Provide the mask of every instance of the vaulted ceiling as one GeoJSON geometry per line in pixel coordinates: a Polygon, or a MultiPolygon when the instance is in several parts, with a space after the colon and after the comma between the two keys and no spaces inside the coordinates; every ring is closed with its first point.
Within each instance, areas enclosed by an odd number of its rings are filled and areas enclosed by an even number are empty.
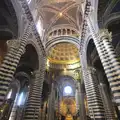
{"type": "Polygon", "coordinates": [[[44,29],[47,31],[49,31],[51,27],[56,26],[54,25],[58,25],[69,24],[67,25],[72,26],[77,29],[78,29],[78,20],[77,22],[78,17],[82,17],[77,15],[79,14],[80,16],[81,14],[80,15],[81,12],[79,6],[79,4],[74,1],[76,0],[41,0],[39,10],[40,15],[43,17],[45,25],[44,23],[44,29]]]}
{"type": "Polygon", "coordinates": [[[74,45],[70,43],[60,43],[58,44],[57,44],[50,49],[49,53],[48,58],[51,63],[62,64],[72,64],[76,62],[79,62],[80,61],[79,57],[79,53],[78,50],[75,45],[74,45]]]}
{"type": "MultiPolygon", "coordinates": [[[[38,8],[39,14],[42,18],[43,19],[43,23],[44,35],[48,34],[49,32],[53,30],[53,28],[59,28],[59,29],[65,26],[66,30],[67,28],[67,26],[72,28],[73,30],[80,31],[80,26],[82,22],[82,17],[81,13],[80,2],[79,4],[75,1],[77,0],[41,0],[39,4],[40,6],[38,8]]],[[[49,49],[48,58],[50,62],[50,63],[55,64],[73,64],[79,62],[79,54],[78,50],[75,45],[68,43],[60,43],[53,46],[49,49]]]]}

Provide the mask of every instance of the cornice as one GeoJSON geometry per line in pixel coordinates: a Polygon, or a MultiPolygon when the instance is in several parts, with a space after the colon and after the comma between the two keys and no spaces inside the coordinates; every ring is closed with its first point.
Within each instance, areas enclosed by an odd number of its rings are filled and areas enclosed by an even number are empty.
{"type": "Polygon", "coordinates": [[[65,42],[67,42],[75,44],[78,49],[79,49],[79,39],[75,37],[67,36],[62,36],[54,38],[49,41],[47,41],[45,45],[46,49],[46,53],[48,53],[49,49],[53,46],[58,43],[65,42]]]}

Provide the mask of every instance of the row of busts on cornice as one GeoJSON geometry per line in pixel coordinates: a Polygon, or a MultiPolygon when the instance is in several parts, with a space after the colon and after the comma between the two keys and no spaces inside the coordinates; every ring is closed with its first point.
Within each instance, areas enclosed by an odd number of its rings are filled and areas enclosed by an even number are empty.
{"type": "Polygon", "coordinates": [[[65,28],[67,29],[63,28],[62,29],[58,29],[51,32],[50,32],[48,36],[49,36],[48,39],[50,39],[61,36],[68,36],[77,37],[78,39],[79,35],[79,34],[75,32],[77,31],[69,29],[65,28]]]}

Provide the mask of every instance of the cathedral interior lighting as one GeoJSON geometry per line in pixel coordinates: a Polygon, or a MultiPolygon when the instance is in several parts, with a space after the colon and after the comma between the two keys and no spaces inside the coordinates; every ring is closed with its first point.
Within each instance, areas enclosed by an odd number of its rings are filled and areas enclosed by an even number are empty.
{"type": "Polygon", "coordinates": [[[64,88],[64,92],[66,95],[70,95],[72,93],[72,89],[71,86],[65,86],[64,88]]]}
{"type": "Polygon", "coordinates": [[[24,105],[24,101],[25,97],[24,99],[25,95],[24,97],[24,92],[21,92],[18,96],[18,100],[17,105],[19,106],[24,105]]]}
{"type": "Polygon", "coordinates": [[[0,120],[120,120],[120,46],[120,0],[0,0],[0,120]]]}
{"type": "Polygon", "coordinates": [[[59,16],[62,17],[63,15],[62,11],[61,13],[60,11],[59,16]]]}
{"type": "Polygon", "coordinates": [[[12,89],[10,89],[10,91],[8,93],[6,98],[9,99],[11,98],[12,93],[12,89]]]}

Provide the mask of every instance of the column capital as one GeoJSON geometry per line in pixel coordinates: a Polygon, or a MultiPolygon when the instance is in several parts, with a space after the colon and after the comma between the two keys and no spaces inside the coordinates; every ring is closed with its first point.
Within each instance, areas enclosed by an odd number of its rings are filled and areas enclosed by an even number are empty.
{"type": "Polygon", "coordinates": [[[38,70],[36,71],[34,71],[34,73],[35,77],[39,77],[40,75],[40,71],[38,70]]]}
{"type": "Polygon", "coordinates": [[[17,49],[20,47],[20,41],[18,40],[10,40],[8,41],[7,42],[8,48],[12,48],[10,47],[17,49]]]}
{"type": "Polygon", "coordinates": [[[88,66],[88,70],[91,71],[96,71],[96,69],[94,67],[90,66],[88,66]]]}
{"type": "Polygon", "coordinates": [[[112,41],[112,32],[109,32],[108,29],[100,29],[99,32],[100,39],[102,39],[102,40],[106,38],[107,39],[110,41],[112,41]]]}

